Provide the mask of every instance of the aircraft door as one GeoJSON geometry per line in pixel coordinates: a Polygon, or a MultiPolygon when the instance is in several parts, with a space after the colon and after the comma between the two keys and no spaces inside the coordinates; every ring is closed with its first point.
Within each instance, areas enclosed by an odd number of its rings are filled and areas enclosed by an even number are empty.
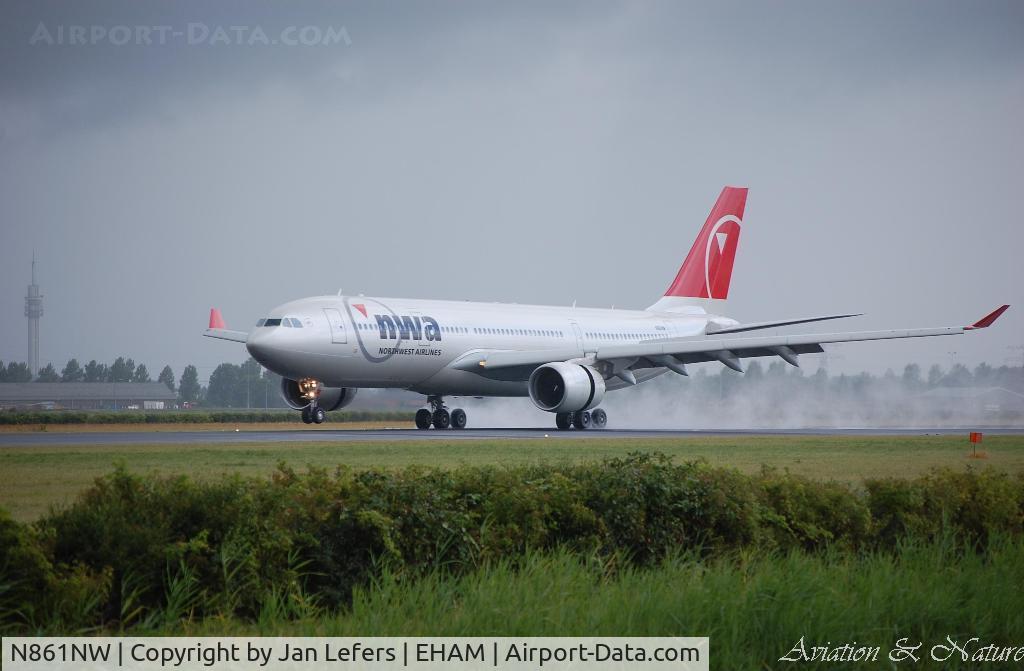
{"type": "Polygon", "coordinates": [[[576,339],[576,344],[582,353],[585,349],[585,347],[583,335],[581,329],[576,321],[569,320],[571,327],[576,339]]]}
{"type": "Polygon", "coordinates": [[[325,308],[324,312],[328,320],[330,327],[332,343],[337,344],[347,344],[347,334],[345,324],[342,315],[338,309],[330,308],[325,308]]]}

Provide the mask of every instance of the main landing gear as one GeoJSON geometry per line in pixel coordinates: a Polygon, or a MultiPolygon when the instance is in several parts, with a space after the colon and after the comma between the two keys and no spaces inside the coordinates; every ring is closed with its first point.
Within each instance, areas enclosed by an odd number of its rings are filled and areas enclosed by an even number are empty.
{"type": "Polygon", "coordinates": [[[599,408],[592,411],[579,411],[571,413],[556,413],[556,425],[559,430],[566,430],[573,427],[579,430],[584,430],[593,427],[593,428],[602,429],[607,425],[607,413],[602,409],[599,408]]]}
{"type": "Polygon", "coordinates": [[[415,419],[417,428],[423,430],[428,429],[432,426],[437,429],[464,429],[467,423],[467,413],[461,409],[447,410],[440,395],[430,395],[427,399],[431,409],[423,408],[417,411],[415,419]]]}

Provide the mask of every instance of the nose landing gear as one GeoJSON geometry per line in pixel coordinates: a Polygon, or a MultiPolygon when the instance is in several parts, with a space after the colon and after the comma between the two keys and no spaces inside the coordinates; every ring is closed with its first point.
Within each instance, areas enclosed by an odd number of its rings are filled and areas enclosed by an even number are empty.
{"type": "Polygon", "coordinates": [[[302,397],[310,401],[302,410],[302,421],[307,424],[313,423],[318,424],[322,424],[326,418],[326,412],[318,404],[318,400],[321,390],[321,386],[318,380],[307,378],[298,381],[299,390],[302,397]]]}
{"type": "Polygon", "coordinates": [[[578,430],[585,430],[591,427],[602,429],[607,425],[607,413],[602,409],[599,408],[592,411],[579,411],[572,413],[556,413],[556,427],[560,430],[567,430],[574,427],[578,430]]]}
{"type": "Polygon", "coordinates": [[[315,401],[308,406],[302,409],[302,421],[307,424],[313,423],[320,424],[324,422],[326,418],[326,414],[322,407],[317,406],[315,401]]]}
{"type": "Polygon", "coordinates": [[[431,409],[423,408],[417,411],[415,421],[417,428],[423,430],[428,429],[432,426],[437,429],[464,429],[467,422],[467,416],[464,410],[460,409],[449,411],[444,404],[443,399],[439,394],[426,397],[431,409]]]}

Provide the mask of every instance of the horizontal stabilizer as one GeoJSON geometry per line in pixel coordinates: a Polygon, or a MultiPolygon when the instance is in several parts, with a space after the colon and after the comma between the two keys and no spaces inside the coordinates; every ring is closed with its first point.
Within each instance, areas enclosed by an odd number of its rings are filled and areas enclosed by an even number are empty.
{"type": "Polygon", "coordinates": [[[248,335],[246,332],[229,330],[220,328],[209,328],[204,332],[203,336],[219,339],[243,343],[247,342],[248,335]]]}

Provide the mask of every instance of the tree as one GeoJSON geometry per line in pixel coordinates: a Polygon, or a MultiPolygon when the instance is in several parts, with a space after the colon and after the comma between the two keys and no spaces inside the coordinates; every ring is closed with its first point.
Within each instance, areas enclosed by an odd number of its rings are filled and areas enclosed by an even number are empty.
{"type": "Polygon", "coordinates": [[[928,379],[928,387],[936,387],[943,378],[943,373],[941,368],[938,364],[934,364],[929,368],[928,379]]]}
{"type": "Polygon", "coordinates": [[[152,381],[144,364],[139,364],[137,368],[136,368],[132,377],[132,382],[139,383],[147,383],[152,381]]]}
{"type": "Polygon", "coordinates": [[[262,366],[254,359],[250,357],[240,367],[240,399],[246,407],[251,407],[263,405],[264,394],[262,389],[265,382],[262,377],[262,366]]]}
{"type": "Polygon", "coordinates": [[[179,399],[183,402],[194,403],[199,400],[201,389],[198,378],[198,373],[196,367],[190,364],[185,367],[179,383],[179,399]]]}
{"type": "Polygon", "coordinates": [[[207,389],[206,400],[207,405],[214,407],[239,407],[245,405],[245,389],[240,366],[228,363],[219,364],[211,375],[207,389]]]}
{"type": "Polygon", "coordinates": [[[134,362],[130,359],[126,359],[122,357],[118,357],[110,367],[107,373],[107,381],[116,383],[123,382],[127,382],[131,381],[134,370],[134,362]]]}
{"type": "Polygon", "coordinates": [[[60,377],[56,371],[52,363],[48,363],[46,366],[39,370],[38,375],[35,381],[38,382],[60,382],[60,377]]]}
{"type": "Polygon", "coordinates": [[[68,361],[61,373],[61,382],[80,382],[84,380],[85,375],[77,359],[73,358],[68,361]]]}
{"type": "Polygon", "coordinates": [[[976,386],[982,387],[987,386],[992,386],[995,371],[991,366],[986,363],[982,362],[975,369],[973,377],[976,386]]]}
{"type": "Polygon", "coordinates": [[[957,363],[950,370],[945,377],[943,377],[940,384],[943,386],[958,387],[962,387],[971,386],[973,379],[970,370],[966,368],[963,364],[957,363]]]}
{"type": "Polygon", "coordinates": [[[90,360],[86,365],[84,371],[84,381],[91,383],[103,382],[106,381],[108,375],[107,366],[104,364],[100,364],[95,360],[90,360]]]}
{"type": "Polygon", "coordinates": [[[905,389],[912,391],[919,391],[923,386],[923,382],[921,376],[921,368],[917,363],[912,363],[905,366],[902,376],[902,383],[905,389]]]}
{"type": "Polygon", "coordinates": [[[157,381],[165,384],[171,392],[175,392],[176,390],[174,375],[172,370],[169,365],[165,365],[165,366],[160,373],[157,381]]]}
{"type": "Polygon", "coordinates": [[[811,378],[812,386],[816,393],[820,394],[825,392],[827,390],[828,380],[828,374],[824,367],[819,366],[815,373],[811,378]]]}
{"type": "Polygon", "coordinates": [[[2,360],[0,360],[0,383],[6,382],[6,370],[4,364],[2,360]]]}
{"type": "Polygon", "coordinates": [[[32,379],[32,375],[27,363],[9,362],[5,370],[4,381],[10,383],[15,383],[30,382],[32,379]]]}

